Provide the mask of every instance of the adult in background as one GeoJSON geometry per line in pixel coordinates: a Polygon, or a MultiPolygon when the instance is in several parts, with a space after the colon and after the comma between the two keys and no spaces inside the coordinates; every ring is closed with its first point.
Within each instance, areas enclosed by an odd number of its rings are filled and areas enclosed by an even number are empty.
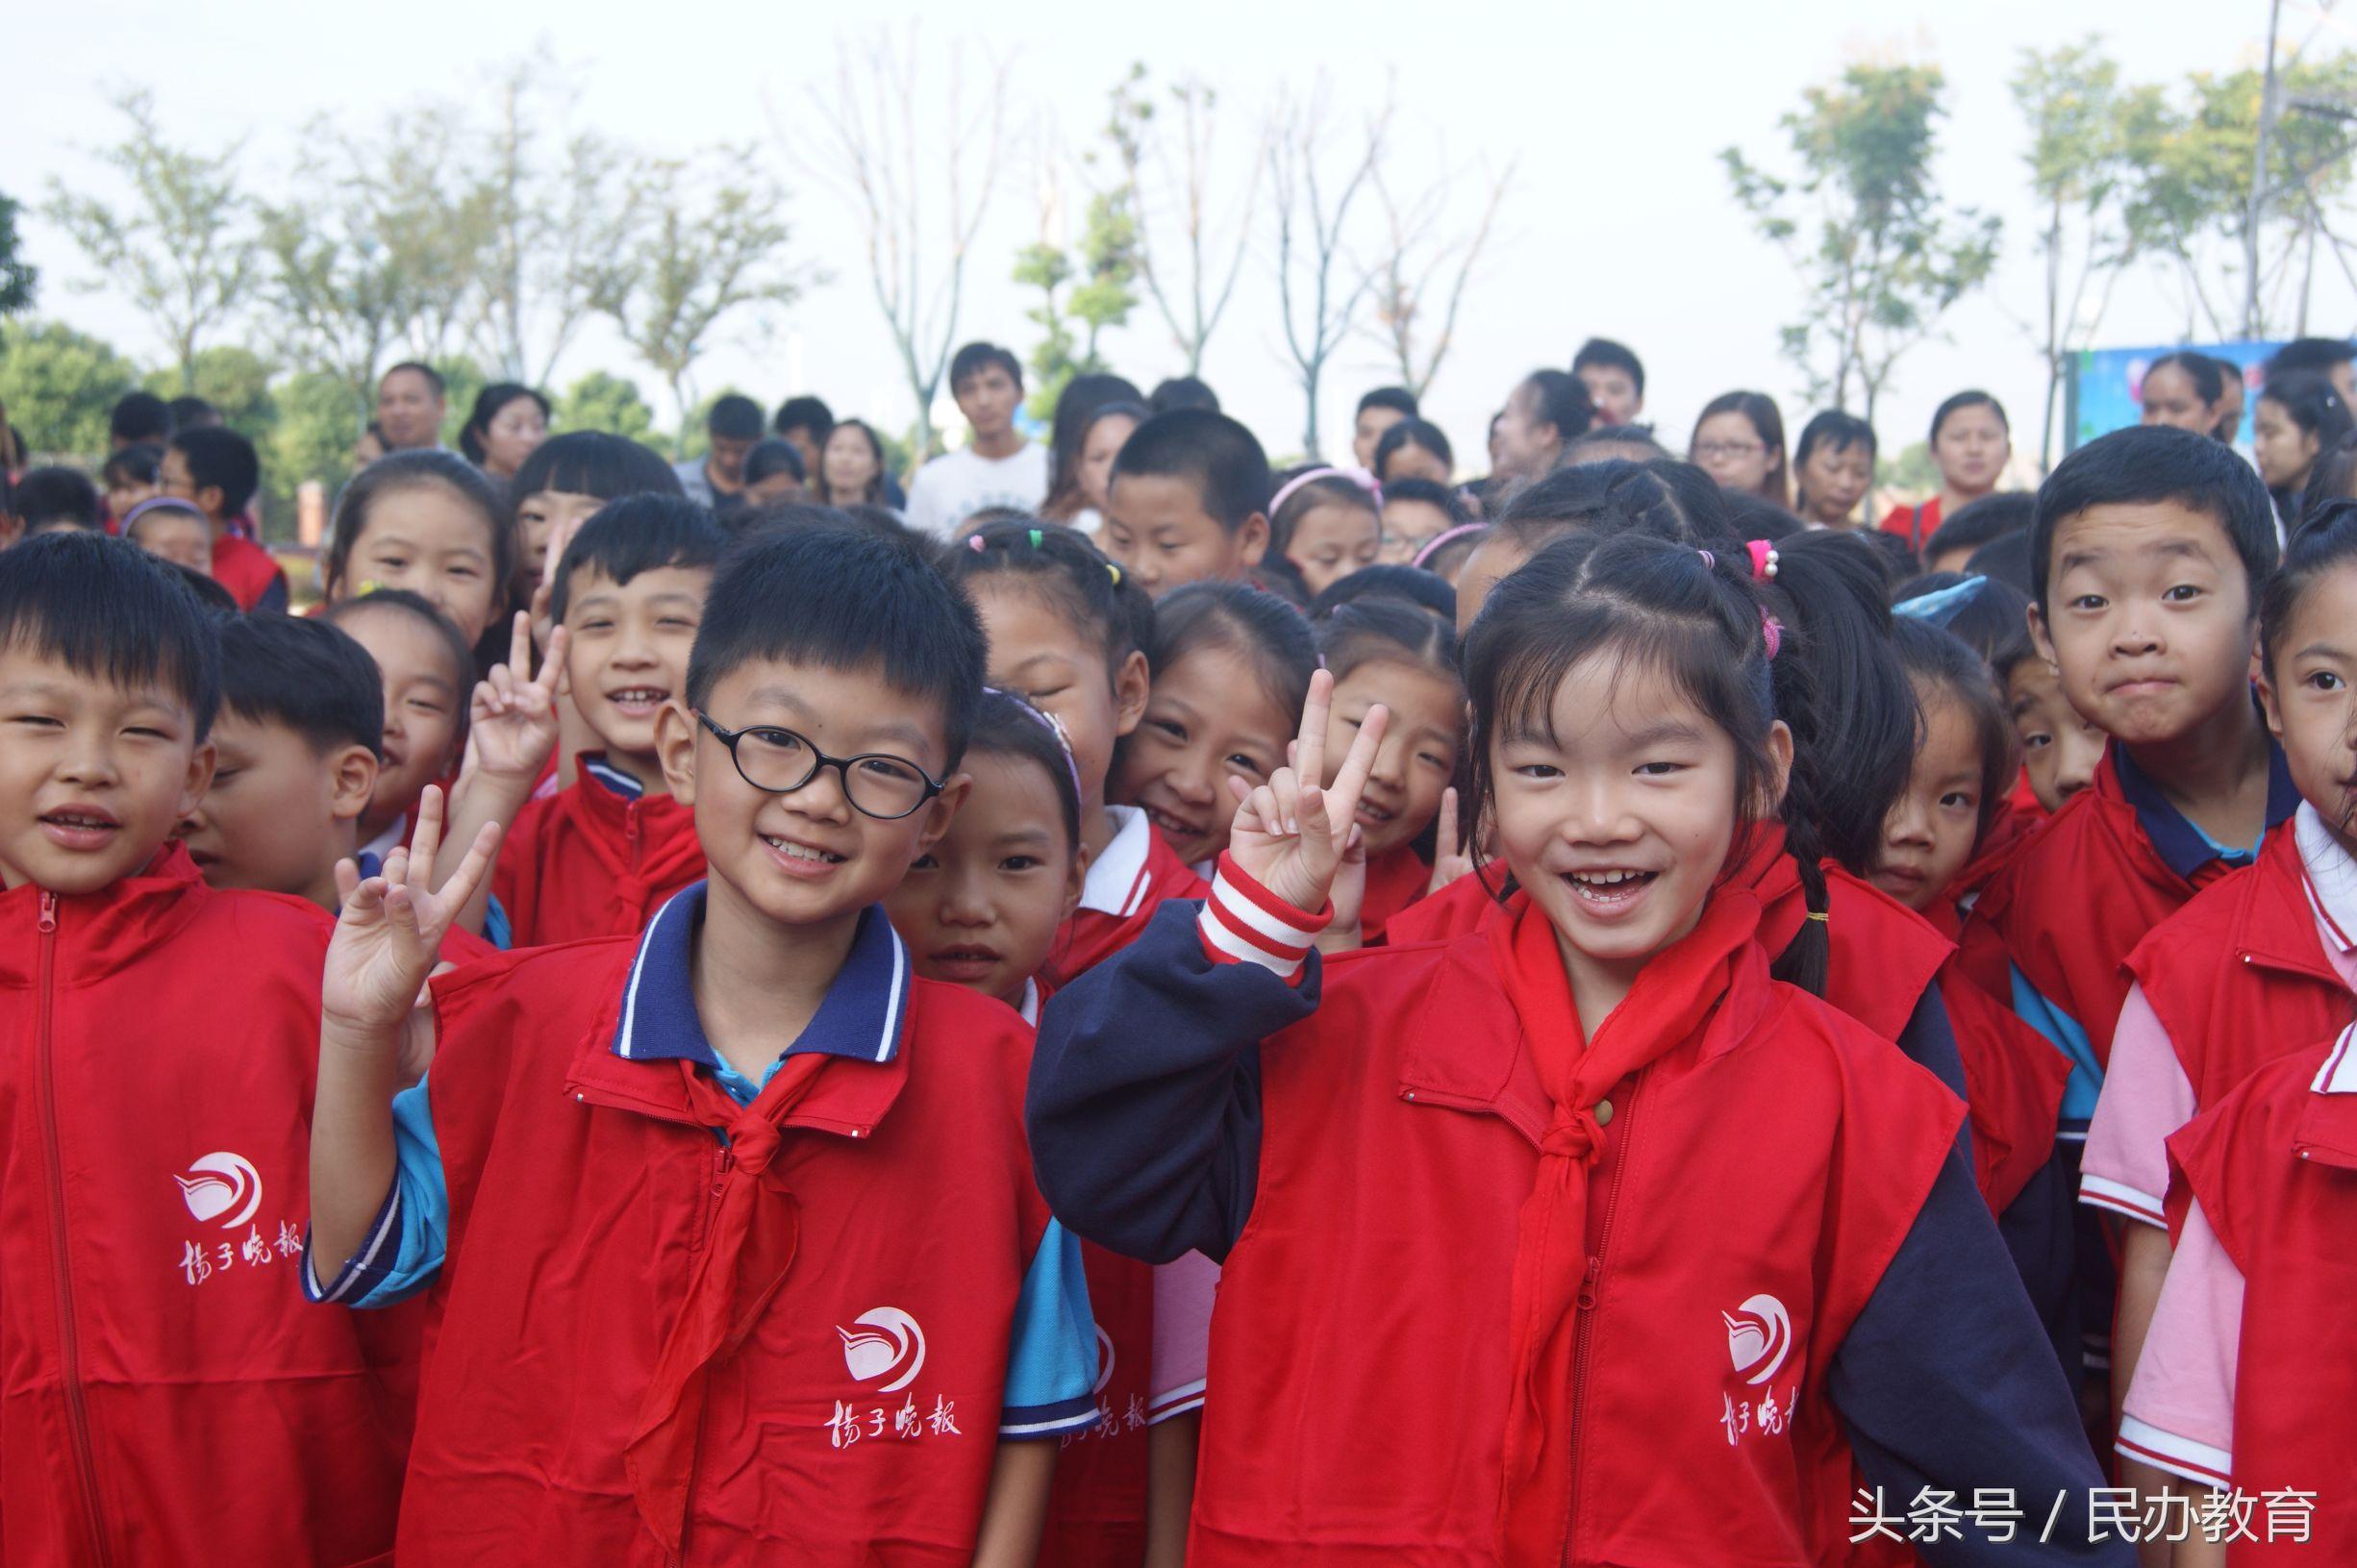
{"type": "Polygon", "coordinates": [[[459,440],[463,454],[489,476],[504,485],[512,482],[527,458],[547,436],[551,409],[545,398],[534,389],[515,383],[495,383],[479,391],[459,440]]]}
{"type": "Polygon", "coordinates": [[[880,438],[866,422],[854,418],[834,424],[827,436],[815,476],[811,485],[812,498],[821,505],[841,508],[865,505],[892,505],[885,496],[888,481],[885,452],[880,438]]]}
{"type": "Polygon", "coordinates": [[[705,422],[709,447],[707,457],[679,463],[673,467],[687,497],[714,510],[741,491],[745,459],[764,436],[765,420],[761,406],[742,394],[729,393],[716,399],[707,413],[705,422]]]}
{"type": "Polygon", "coordinates": [[[1970,389],[1951,395],[1935,411],[1929,436],[1930,457],[1941,478],[1940,492],[1925,503],[1895,507],[1880,523],[1882,531],[1899,535],[1918,556],[1925,540],[1938,531],[1943,519],[1994,490],[2011,457],[2009,422],[2000,404],[1984,390],[1970,389]]]}
{"type": "Polygon", "coordinates": [[[1572,371],[1588,388],[1598,424],[1617,426],[1635,423],[1642,412],[1644,391],[1644,372],[1641,361],[1631,349],[1614,340],[1592,336],[1579,350],[1572,361],[1572,371]]]}
{"type": "Polygon", "coordinates": [[[2296,372],[2314,373],[2327,377],[2344,403],[2357,404],[2357,345],[2345,339],[2303,337],[2286,343],[2264,364],[2264,382],[2270,384],[2279,376],[2296,372]]]}
{"type": "Polygon", "coordinates": [[[1795,483],[1795,511],[1809,527],[1847,529],[1857,525],[1857,510],[1871,488],[1877,450],[1876,436],[1868,422],[1844,411],[1830,410],[1814,415],[1802,430],[1792,460],[1795,483]]]}
{"type": "Polygon", "coordinates": [[[1405,386],[1390,386],[1372,389],[1361,397],[1354,417],[1353,454],[1359,468],[1373,471],[1376,447],[1388,430],[1404,420],[1419,417],[1419,408],[1416,395],[1405,386]]]}
{"type": "Polygon", "coordinates": [[[1103,480],[1092,494],[1085,488],[1083,474],[1089,430],[1100,410],[1116,404],[1143,410],[1145,394],[1125,378],[1113,374],[1089,373],[1074,376],[1058,398],[1051,429],[1049,447],[1050,485],[1038,512],[1042,518],[1092,531],[1101,517],[1103,480]],[[1092,510],[1101,514],[1082,521],[1082,513],[1092,510]]]}
{"type": "Polygon", "coordinates": [[[429,365],[415,361],[404,361],[389,368],[379,381],[376,426],[389,451],[440,448],[440,430],[446,413],[446,386],[442,376],[429,365]]]}
{"type": "Polygon", "coordinates": [[[835,428],[835,418],[828,405],[815,395],[800,395],[787,399],[777,410],[771,432],[795,445],[803,457],[806,475],[820,472],[823,451],[831,431],[835,428]]]}
{"type": "Polygon", "coordinates": [[[1492,462],[1492,485],[1524,483],[1541,477],[1554,469],[1567,444],[1592,425],[1595,414],[1587,388],[1578,377],[1564,371],[1543,369],[1532,372],[1516,388],[1492,427],[1491,444],[1492,462]]]}
{"type": "Polygon", "coordinates": [[[2140,385],[2142,424],[2169,426],[2210,436],[2221,421],[2227,378],[2221,371],[2221,361],[2194,352],[2178,351],[2159,357],[2146,369],[2140,385]]]}
{"type": "Polygon", "coordinates": [[[1778,406],[1768,394],[1740,390],[1724,393],[1706,404],[1698,417],[1690,445],[1689,459],[1729,492],[1752,495],[1773,506],[1790,510],[1791,496],[1784,430],[1778,406]]]}
{"type": "Polygon", "coordinates": [[[160,446],[168,440],[173,431],[170,408],[163,398],[152,392],[138,390],[126,394],[115,403],[110,413],[110,451],[120,451],[133,445],[149,444],[160,446]]]}
{"type": "Polygon", "coordinates": [[[953,358],[950,370],[951,393],[971,433],[967,446],[934,459],[920,469],[910,488],[907,522],[916,532],[948,538],[974,513],[994,508],[1033,513],[1048,494],[1049,472],[1046,449],[1026,439],[1014,421],[1024,391],[1020,365],[1014,353],[990,342],[966,343],[953,358]]]}

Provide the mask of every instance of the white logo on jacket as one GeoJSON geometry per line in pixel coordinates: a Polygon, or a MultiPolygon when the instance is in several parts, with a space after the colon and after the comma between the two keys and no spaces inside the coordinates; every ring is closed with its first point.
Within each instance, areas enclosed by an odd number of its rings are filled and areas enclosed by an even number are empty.
{"type": "Polygon", "coordinates": [[[199,1221],[218,1221],[222,1228],[231,1230],[249,1222],[257,1212],[263,1198],[262,1182],[255,1165],[237,1154],[223,1151],[207,1154],[189,1164],[188,1174],[174,1177],[188,1211],[199,1221]]]}
{"type": "Polygon", "coordinates": [[[858,1331],[837,1328],[843,1343],[846,1367],[853,1379],[865,1382],[889,1376],[900,1368],[898,1377],[882,1386],[881,1393],[899,1391],[915,1381],[925,1361],[926,1344],[922,1329],[911,1315],[898,1308],[885,1306],[861,1314],[854,1323],[867,1328],[858,1331]]]}
{"type": "Polygon", "coordinates": [[[1763,1293],[1746,1298],[1734,1313],[1721,1312],[1728,1335],[1728,1346],[1735,1372],[1745,1375],[1746,1383],[1757,1386],[1775,1376],[1790,1355],[1793,1335],[1787,1308],[1776,1297],[1763,1293]]]}

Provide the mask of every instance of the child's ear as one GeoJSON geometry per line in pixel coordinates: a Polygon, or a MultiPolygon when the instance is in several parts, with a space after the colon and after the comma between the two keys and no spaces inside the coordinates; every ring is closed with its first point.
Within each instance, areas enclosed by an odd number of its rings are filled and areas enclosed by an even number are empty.
{"type": "Polygon", "coordinates": [[[2026,609],[2026,623],[2037,653],[2041,660],[2050,665],[2059,666],[2059,661],[2045,618],[2042,603],[2033,600],[2026,609]]]}
{"type": "Polygon", "coordinates": [[[2262,666],[2256,676],[2256,684],[2268,728],[2272,736],[2280,743],[2285,737],[2279,696],[2272,683],[2262,666]]]}
{"type": "Polygon", "coordinates": [[[195,504],[209,519],[221,518],[225,513],[225,496],[221,487],[209,485],[198,488],[195,493],[195,504]]]}
{"type": "Polygon", "coordinates": [[[1068,869],[1063,903],[1059,918],[1059,927],[1070,920],[1076,911],[1085,889],[1086,876],[1092,858],[1084,842],[1076,850],[1068,869]]]}
{"type": "Polygon", "coordinates": [[[675,803],[690,809],[694,806],[696,774],[695,765],[699,722],[681,700],[675,699],[659,710],[654,748],[669,792],[675,803]]]}
{"type": "Polygon", "coordinates": [[[1767,749],[1771,767],[1771,776],[1768,781],[1770,795],[1762,816],[1771,815],[1780,810],[1787,791],[1793,756],[1793,739],[1789,726],[1780,719],[1772,722],[1767,743],[1767,749]]]}
{"type": "Polygon", "coordinates": [[[1143,652],[1133,650],[1122,662],[1113,681],[1116,738],[1132,734],[1141,721],[1149,696],[1152,672],[1143,652]]]}
{"type": "Polygon", "coordinates": [[[961,772],[951,777],[940,791],[920,813],[921,825],[915,854],[927,854],[943,836],[954,819],[956,810],[971,789],[971,774],[961,772]]]}
{"type": "Polygon", "coordinates": [[[216,766],[217,755],[213,741],[208,739],[193,749],[183,780],[182,792],[175,804],[173,820],[178,821],[193,811],[209,788],[216,766]]]}
{"type": "Polygon", "coordinates": [[[1263,560],[1267,548],[1270,527],[1268,517],[1263,512],[1256,511],[1247,517],[1238,532],[1237,544],[1239,559],[1244,567],[1257,567],[1263,560]]]}
{"type": "Polygon", "coordinates": [[[366,809],[375,789],[381,771],[380,759],[365,746],[350,744],[330,753],[325,760],[329,772],[331,818],[337,822],[357,821],[366,809]]]}

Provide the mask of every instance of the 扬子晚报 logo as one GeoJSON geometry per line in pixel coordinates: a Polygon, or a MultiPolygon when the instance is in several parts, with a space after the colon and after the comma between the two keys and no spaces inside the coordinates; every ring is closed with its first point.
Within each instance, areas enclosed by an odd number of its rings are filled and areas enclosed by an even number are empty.
{"type": "Polygon", "coordinates": [[[1758,1385],[1774,1377],[1786,1361],[1792,1347],[1792,1329],[1786,1307],[1776,1297],[1763,1293],[1748,1297],[1734,1312],[1721,1314],[1727,1330],[1729,1353],[1736,1372],[1744,1375],[1747,1384],[1758,1385]]]}
{"type": "Polygon", "coordinates": [[[174,1176],[189,1213],[200,1221],[217,1221],[223,1229],[233,1229],[250,1222],[262,1204],[262,1182],[254,1164],[235,1153],[221,1151],[208,1154],[189,1163],[187,1174],[174,1176]]]}
{"type": "Polygon", "coordinates": [[[863,1329],[837,1328],[843,1344],[845,1363],[852,1378],[864,1382],[892,1376],[879,1390],[885,1394],[901,1390],[914,1381],[925,1362],[926,1345],[922,1329],[911,1315],[897,1307],[884,1307],[865,1311],[854,1320],[863,1329]]]}

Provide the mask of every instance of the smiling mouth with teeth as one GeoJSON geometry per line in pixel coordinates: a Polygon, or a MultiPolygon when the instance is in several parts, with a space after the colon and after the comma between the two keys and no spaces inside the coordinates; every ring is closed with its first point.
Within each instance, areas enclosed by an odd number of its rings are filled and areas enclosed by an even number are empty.
{"type": "Polygon", "coordinates": [[[653,708],[670,699],[670,693],[666,688],[638,687],[609,692],[607,700],[617,706],[653,708]]]}
{"type": "Polygon", "coordinates": [[[1191,823],[1176,817],[1159,809],[1149,806],[1141,807],[1150,821],[1167,835],[1183,838],[1194,838],[1203,836],[1204,830],[1191,823]]]}
{"type": "Polygon", "coordinates": [[[1656,879],[1659,873],[1622,868],[1567,872],[1565,878],[1584,898],[1599,902],[1609,902],[1629,898],[1656,879]]]}
{"type": "Polygon", "coordinates": [[[764,842],[781,854],[790,859],[824,864],[840,864],[845,859],[842,856],[772,836],[764,835],[764,842]]]}

